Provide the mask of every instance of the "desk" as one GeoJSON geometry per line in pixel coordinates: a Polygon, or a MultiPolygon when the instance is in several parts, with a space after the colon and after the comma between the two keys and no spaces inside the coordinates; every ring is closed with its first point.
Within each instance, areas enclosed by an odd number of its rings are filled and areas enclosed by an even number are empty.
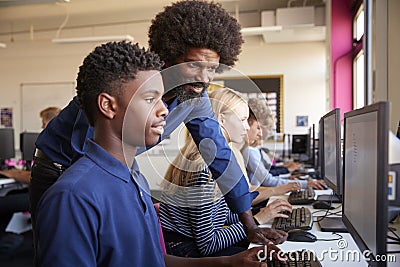
{"type": "Polygon", "coordinates": [[[0,197],[2,197],[8,194],[8,192],[12,191],[13,190],[19,190],[28,187],[28,185],[20,182],[12,178],[0,178],[0,197]]]}
{"type": "MultiPolygon", "coordinates": [[[[350,266],[368,266],[368,263],[364,259],[360,250],[350,234],[348,233],[339,233],[343,238],[339,240],[331,241],[317,241],[312,243],[304,242],[295,242],[287,241],[277,246],[285,252],[289,251],[306,249],[313,251],[320,261],[323,267],[350,266]]],[[[310,231],[312,233],[319,239],[336,239],[339,237],[333,233],[320,231],[319,224],[314,222],[313,227],[310,231]]],[[[395,262],[388,262],[386,266],[399,266],[400,258],[400,254],[392,254],[389,256],[394,256],[395,262]]],[[[329,190],[315,190],[316,196],[324,194],[331,194],[332,190],[328,189],[329,190]]],[[[303,206],[309,208],[312,213],[316,211],[311,205],[293,205],[293,208],[298,208],[303,206]]],[[[282,195],[284,196],[270,197],[270,202],[277,198],[287,199],[289,195],[282,195]]],[[[341,204],[333,203],[333,205],[339,208],[329,211],[334,212],[341,208],[341,204]]],[[[321,211],[314,215],[314,221],[316,220],[315,216],[321,216],[326,213],[321,211]]],[[[259,227],[271,227],[272,221],[269,223],[259,227]]],[[[250,244],[250,248],[256,246],[256,244],[250,244]]],[[[400,250],[400,246],[397,246],[397,250],[400,250]]],[[[395,248],[391,248],[390,250],[395,250],[395,248]]]]}

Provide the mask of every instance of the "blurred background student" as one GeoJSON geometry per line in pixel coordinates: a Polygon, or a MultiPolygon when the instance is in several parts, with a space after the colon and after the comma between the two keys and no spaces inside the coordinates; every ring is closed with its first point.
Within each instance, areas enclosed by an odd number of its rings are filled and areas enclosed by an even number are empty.
{"type": "MultiPolygon", "coordinates": [[[[29,183],[31,175],[31,171],[30,170],[10,169],[8,170],[2,170],[1,169],[0,174],[10,178],[13,178],[23,183],[29,183]]],[[[46,128],[47,124],[55,117],[58,115],[61,110],[59,107],[52,106],[44,109],[40,111],[39,115],[41,119],[42,123],[42,129],[46,128]]]]}
{"type": "Polygon", "coordinates": [[[249,110],[249,116],[248,120],[249,128],[247,141],[242,149],[242,153],[245,163],[248,176],[253,185],[270,187],[273,186],[279,186],[295,182],[300,184],[302,188],[312,187],[316,189],[325,189],[323,180],[294,180],[296,176],[289,177],[290,179],[280,177],[279,174],[288,173],[296,169],[295,162],[290,165],[293,169],[288,169],[285,167],[279,169],[279,172],[277,167],[274,172],[270,172],[271,160],[265,152],[260,148],[262,138],[266,139],[270,135],[275,124],[275,118],[271,111],[268,107],[266,101],[261,99],[252,98],[248,100],[249,110]]]}
{"type": "MultiPolygon", "coordinates": [[[[14,213],[19,212],[27,212],[29,209],[29,198],[27,188],[20,190],[14,190],[9,192],[4,196],[0,197],[0,260],[4,263],[9,259],[16,262],[21,262],[27,259],[31,262],[32,256],[32,247],[28,244],[29,240],[24,243],[25,237],[24,235],[11,232],[6,232],[6,229],[14,213]],[[18,257],[19,253],[27,254],[27,257],[18,257]],[[19,248],[21,247],[27,247],[27,251],[19,248]],[[15,260],[11,259],[16,256],[15,260]]],[[[2,170],[1,169],[0,174],[6,177],[14,179],[22,183],[29,184],[31,175],[31,171],[28,170],[12,169],[2,170]]],[[[57,116],[61,109],[58,107],[51,106],[44,109],[39,113],[42,123],[42,129],[45,128],[50,120],[57,116]]]]}

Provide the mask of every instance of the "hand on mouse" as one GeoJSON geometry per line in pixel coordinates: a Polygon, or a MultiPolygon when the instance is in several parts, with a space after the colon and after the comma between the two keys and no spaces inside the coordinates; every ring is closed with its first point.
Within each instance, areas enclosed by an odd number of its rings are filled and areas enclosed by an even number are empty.
{"type": "Polygon", "coordinates": [[[279,217],[288,218],[288,215],[280,212],[284,211],[288,211],[290,213],[292,210],[292,206],[285,200],[280,199],[276,199],[265,207],[260,209],[260,210],[254,217],[257,221],[260,224],[264,224],[270,220],[276,217],[279,217]]]}

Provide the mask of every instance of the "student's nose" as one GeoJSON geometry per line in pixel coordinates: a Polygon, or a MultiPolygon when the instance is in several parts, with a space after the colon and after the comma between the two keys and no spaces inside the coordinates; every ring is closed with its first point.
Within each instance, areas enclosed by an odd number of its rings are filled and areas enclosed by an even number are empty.
{"type": "Polygon", "coordinates": [[[197,74],[196,81],[197,81],[205,83],[209,83],[213,80],[215,73],[215,71],[210,71],[209,68],[206,67],[202,67],[197,74]]]}
{"type": "Polygon", "coordinates": [[[169,112],[166,106],[162,100],[160,100],[160,102],[159,100],[156,108],[157,112],[157,116],[159,117],[163,117],[167,116],[169,112]]]}
{"type": "Polygon", "coordinates": [[[246,130],[247,132],[250,128],[250,127],[247,120],[245,120],[243,124],[245,132],[246,130]]]}

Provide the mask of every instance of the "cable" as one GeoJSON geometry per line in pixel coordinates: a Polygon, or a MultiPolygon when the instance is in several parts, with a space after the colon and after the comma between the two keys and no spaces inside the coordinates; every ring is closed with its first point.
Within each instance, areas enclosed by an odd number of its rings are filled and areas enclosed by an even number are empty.
{"type": "Polygon", "coordinates": [[[396,233],[396,229],[392,227],[388,227],[388,229],[392,234],[396,236],[397,240],[400,240],[400,236],[396,233]]]}
{"type": "MultiPolygon", "coordinates": [[[[332,215],[343,212],[341,210],[336,212],[330,212],[330,209],[326,209],[325,214],[321,216],[315,216],[319,218],[317,220],[313,220],[313,222],[319,222],[321,221],[329,215],[332,215]]],[[[333,192],[332,192],[329,203],[330,207],[332,205],[333,197],[333,192]]],[[[334,209],[337,209],[339,208],[343,205],[339,205],[339,206],[334,209]]],[[[320,212],[320,211],[317,211],[313,212],[313,216],[316,212],[320,212]]]]}
{"type": "Polygon", "coordinates": [[[56,33],[55,39],[56,38],[58,38],[62,29],[64,28],[67,23],[69,19],[70,13],[69,14],[69,10],[66,6],[66,16],[64,20],[58,29],[56,33]]]}
{"type": "Polygon", "coordinates": [[[338,236],[338,238],[330,239],[317,239],[317,241],[337,241],[343,239],[343,236],[337,233],[333,232],[332,235],[334,235],[338,236]]]}
{"type": "MultiPolygon", "coordinates": [[[[343,211],[339,210],[335,212],[333,212],[329,211],[327,215],[335,215],[342,216],[342,212],[343,211]]],[[[323,217],[326,215],[316,215],[314,214],[322,211],[322,210],[318,211],[315,211],[312,213],[314,216],[320,218],[318,217],[323,217]]]]}
{"type": "Polygon", "coordinates": [[[396,254],[400,253],[400,251],[388,251],[385,253],[390,254],[396,254]]]}
{"type": "MultiPolygon", "coordinates": [[[[393,242],[389,241],[387,241],[386,244],[389,244],[400,245],[400,241],[393,242]]],[[[389,238],[388,236],[387,238],[389,238]]]]}

